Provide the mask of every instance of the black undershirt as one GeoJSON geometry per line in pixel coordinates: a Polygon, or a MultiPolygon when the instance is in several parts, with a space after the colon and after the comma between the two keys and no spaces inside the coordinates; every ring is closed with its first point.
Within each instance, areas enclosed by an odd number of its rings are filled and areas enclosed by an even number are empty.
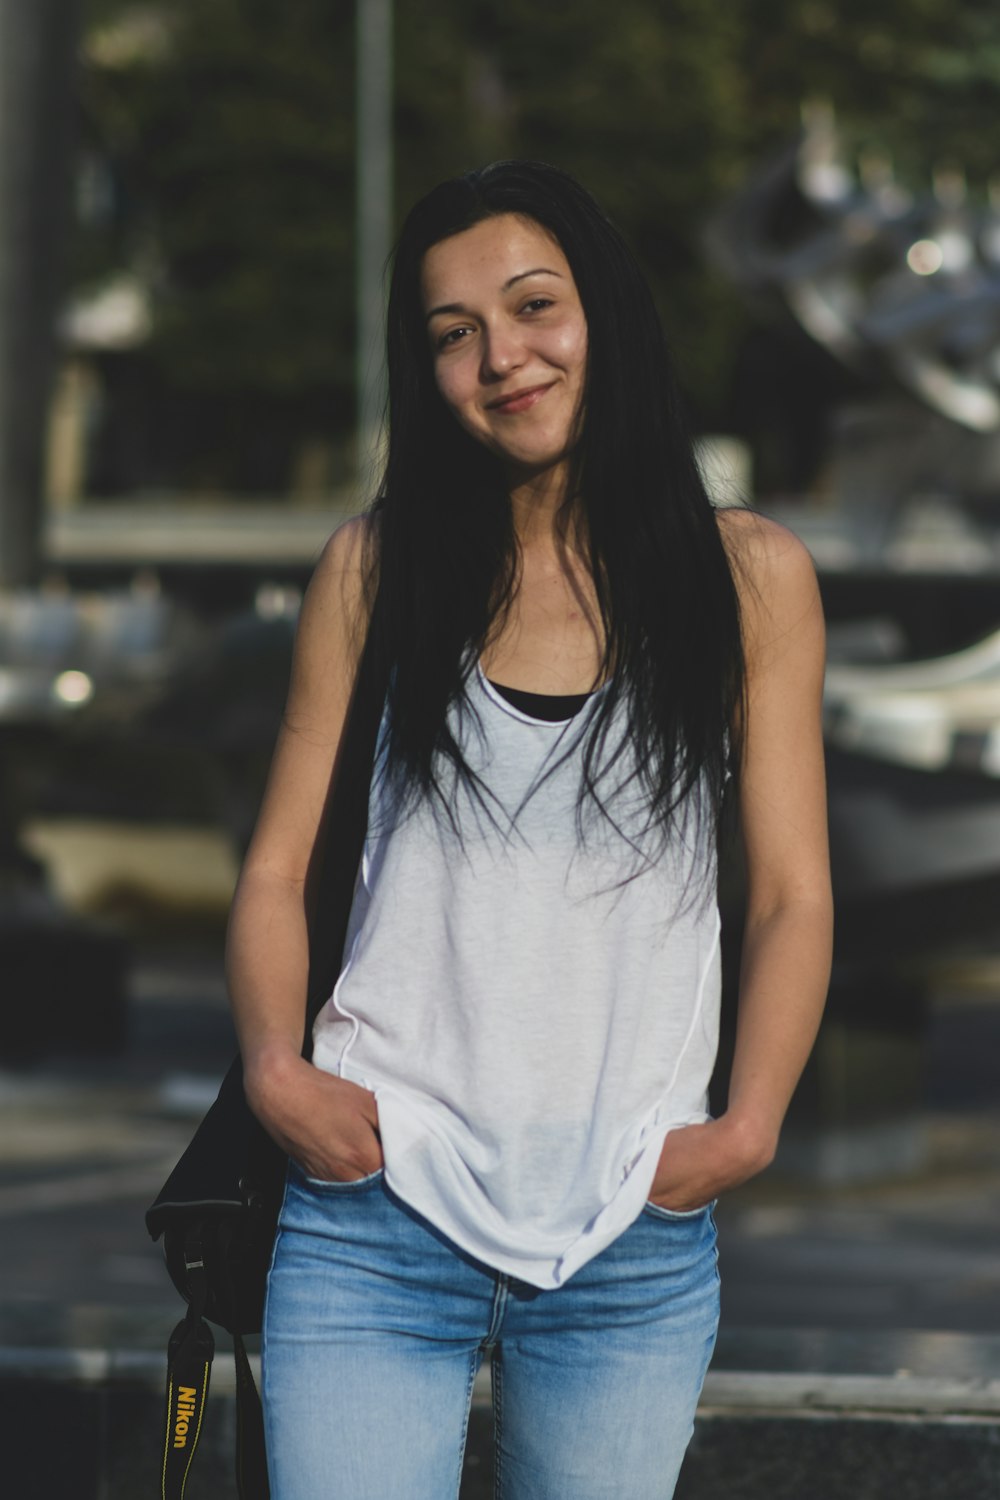
{"type": "Polygon", "coordinates": [[[521,712],[531,717],[548,722],[561,722],[572,718],[583,708],[591,695],[587,693],[568,695],[554,695],[531,692],[503,685],[490,679],[490,684],[504,699],[521,712]]]}

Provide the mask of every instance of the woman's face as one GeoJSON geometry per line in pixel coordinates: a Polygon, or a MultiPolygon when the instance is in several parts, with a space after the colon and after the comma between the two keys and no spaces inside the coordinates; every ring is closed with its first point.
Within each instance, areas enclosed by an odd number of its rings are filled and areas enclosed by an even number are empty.
{"type": "Polygon", "coordinates": [[[561,465],[572,446],[585,383],[588,328],[571,270],[556,240],[534,221],[513,214],[490,218],[431,247],[422,264],[422,294],[437,386],[445,403],[465,430],[499,457],[513,481],[561,465]]]}

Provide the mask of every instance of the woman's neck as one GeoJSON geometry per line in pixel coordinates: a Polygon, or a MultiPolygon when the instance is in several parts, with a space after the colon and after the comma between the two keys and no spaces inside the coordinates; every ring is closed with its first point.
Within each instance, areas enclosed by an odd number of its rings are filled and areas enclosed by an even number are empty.
{"type": "Polygon", "coordinates": [[[604,674],[604,629],[587,559],[566,535],[569,518],[562,514],[546,525],[536,516],[527,530],[518,534],[519,557],[514,591],[495,621],[480,661],[487,677],[522,690],[565,695],[592,691],[604,674]]]}
{"type": "Polygon", "coordinates": [[[567,491],[566,474],[547,469],[543,474],[534,475],[512,486],[509,492],[513,525],[522,554],[528,552],[551,552],[564,558],[567,553],[583,559],[587,553],[583,520],[576,507],[566,505],[567,491]]]}
{"type": "Polygon", "coordinates": [[[534,472],[518,470],[508,476],[510,501],[514,528],[522,545],[530,541],[557,534],[564,529],[565,507],[568,485],[567,464],[563,463],[534,472]]]}

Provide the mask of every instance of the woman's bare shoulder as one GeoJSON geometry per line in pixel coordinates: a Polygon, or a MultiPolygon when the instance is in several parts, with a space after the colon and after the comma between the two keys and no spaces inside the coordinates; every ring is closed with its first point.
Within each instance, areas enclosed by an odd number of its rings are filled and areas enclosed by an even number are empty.
{"type": "Polygon", "coordinates": [[[746,506],[730,506],[716,508],[715,515],[720,535],[731,559],[755,571],[768,567],[801,566],[807,562],[811,568],[811,559],[805,545],[790,528],[767,516],[746,506]]]}
{"type": "Polygon", "coordinates": [[[346,521],[329,537],[318,560],[304,597],[298,621],[289,698],[297,714],[317,712],[331,693],[335,718],[340,712],[348,694],[363,647],[370,613],[372,565],[371,524],[366,516],[358,516],[346,521]]]}
{"type": "Polygon", "coordinates": [[[371,582],[374,566],[374,540],[372,523],[367,515],[358,515],[347,520],[334,531],[325,544],[312,575],[303,608],[303,620],[307,627],[321,619],[325,631],[332,623],[347,636],[353,636],[358,628],[366,625],[371,603],[371,582]]]}
{"type": "Polygon", "coordinates": [[[785,525],[744,506],[716,510],[716,519],[737,588],[748,634],[759,641],[782,634],[822,612],[817,578],[811,554],[799,537],[785,525]]]}
{"type": "Polygon", "coordinates": [[[318,583],[322,590],[353,591],[362,585],[371,566],[374,541],[373,525],[370,516],[360,514],[347,519],[330,536],[324,546],[313,574],[313,584],[318,583]]]}

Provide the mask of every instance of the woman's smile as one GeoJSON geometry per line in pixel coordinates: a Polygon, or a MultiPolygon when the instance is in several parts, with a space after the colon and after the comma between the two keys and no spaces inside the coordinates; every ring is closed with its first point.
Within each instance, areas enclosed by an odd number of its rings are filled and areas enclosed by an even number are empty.
{"type": "Polygon", "coordinates": [[[497,411],[503,414],[516,414],[530,409],[537,404],[549,389],[549,385],[541,385],[520,390],[494,400],[487,403],[488,409],[497,411]]]}

